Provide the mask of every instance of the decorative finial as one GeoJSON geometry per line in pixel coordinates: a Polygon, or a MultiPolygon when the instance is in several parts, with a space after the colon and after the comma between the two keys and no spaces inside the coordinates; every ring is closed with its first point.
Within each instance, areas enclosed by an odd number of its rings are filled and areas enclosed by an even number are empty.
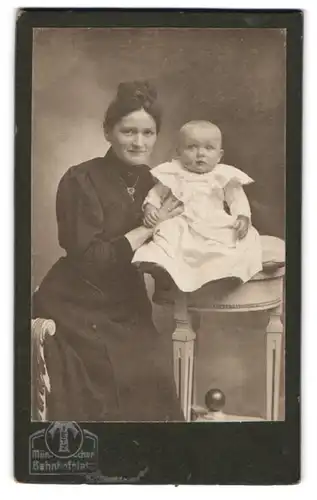
{"type": "Polygon", "coordinates": [[[226,399],[224,393],[219,389],[211,389],[206,393],[205,398],[205,404],[209,411],[212,412],[218,412],[222,411],[222,410],[225,405],[226,399]]]}

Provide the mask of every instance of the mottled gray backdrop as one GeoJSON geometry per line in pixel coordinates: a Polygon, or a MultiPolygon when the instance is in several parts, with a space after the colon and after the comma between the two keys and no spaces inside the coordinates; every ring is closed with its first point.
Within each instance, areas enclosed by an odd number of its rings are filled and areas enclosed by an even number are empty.
{"type": "MultiPolygon", "coordinates": [[[[62,252],[58,245],[55,215],[55,198],[58,181],[69,166],[96,156],[104,155],[108,146],[103,136],[102,124],[104,112],[120,81],[144,78],[151,79],[157,86],[164,110],[163,125],[153,159],[153,163],[168,159],[173,153],[175,133],[184,122],[191,119],[210,119],[220,126],[224,137],[224,161],[246,171],[256,182],[248,191],[252,203],[254,224],[261,233],[283,236],[284,229],[285,123],[285,31],[277,29],[77,29],[34,29],[33,82],[32,198],[32,288],[39,284],[44,275],[62,252]]],[[[264,355],[263,318],[255,321],[249,316],[245,322],[237,323],[234,334],[225,327],[225,319],[203,319],[201,336],[205,336],[205,361],[201,360],[202,391],[210,386],[221,385],[228,397],[228,411],[263,413],[264,395],[264,355]],[[218,325],[213,333],[209,330],[213,322],[218,325]]],[[[172,326],[166,315],[156,307],[155,315],[159,328],[169,332],[172,326]]]]}

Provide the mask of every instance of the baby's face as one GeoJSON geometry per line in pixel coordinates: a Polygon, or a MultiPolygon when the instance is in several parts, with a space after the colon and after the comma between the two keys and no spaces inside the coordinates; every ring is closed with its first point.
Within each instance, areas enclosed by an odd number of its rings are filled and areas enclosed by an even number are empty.
{"type": "Polygon", "coordinates": [[[205,124],[196,124],[186,127],[181,133],[179,149],[178,149],[180,161],[185,168],[190,171],[201,174],[212,171],[221,159],[223,152],[221,148],[221,134],[218,128],[210,124],[210,126],[205,124]]]}

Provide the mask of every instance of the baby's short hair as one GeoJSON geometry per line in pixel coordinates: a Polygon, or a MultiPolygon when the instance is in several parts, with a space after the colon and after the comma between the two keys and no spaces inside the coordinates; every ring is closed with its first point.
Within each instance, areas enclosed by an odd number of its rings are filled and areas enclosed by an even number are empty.
{"type": "Polygon", "coordinates": [[[187,130],[194,127],[199,126],[207,127],[212,129],[217,133],[218,133],[220,140],[222,139],[222,134],[220,129],[217,125],[210,121],[204,120],[192,120],[187,122],[180,128],[179,133],[180,136],[187,130]]]}

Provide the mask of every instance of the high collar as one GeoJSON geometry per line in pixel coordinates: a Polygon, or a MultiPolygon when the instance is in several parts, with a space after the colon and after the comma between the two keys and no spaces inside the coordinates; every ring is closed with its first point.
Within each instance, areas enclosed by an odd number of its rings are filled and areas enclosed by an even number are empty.
{"type": "Polygon", "coordinates": [[[105,155],[104,159],[105,159],[107,165],[118,175],[130,184],[130,182],[134,182],[135,179],[138,178],[141,172],[144,168],[149,169],[145,164],[134,166],[136,165],[130,165],[126,163],[122,160],[116,155],[111,147],[110,148],[105,155]]]}

